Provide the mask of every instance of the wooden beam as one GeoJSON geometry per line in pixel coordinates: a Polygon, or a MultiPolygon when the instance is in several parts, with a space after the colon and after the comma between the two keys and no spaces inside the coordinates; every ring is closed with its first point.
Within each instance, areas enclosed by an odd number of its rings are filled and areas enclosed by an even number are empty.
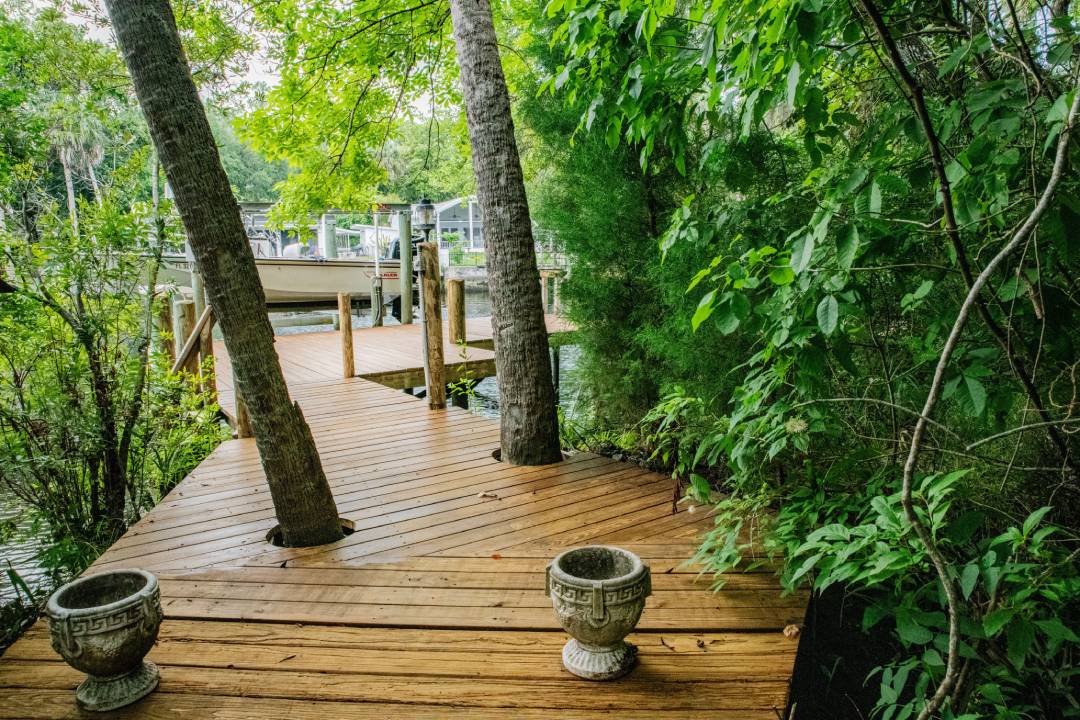
{"type": "Polygon", "coordinates": [[[190,300],[181,300],[176,305],[176,314],[178,321],[178,339],[182,344],[171,370],[174,374],[182,369],[194,375],[198,373],[198,356],[194,351],[199,342],[198,332],[202,329],[197,327],[194,302],[190,300]]]}
{"type": "Polygon", "coordinates": [[[451,344],[456,346],[466,343],[466,334],[464,288],[464,279],[449,279],[447,283],[447,295],[449,330],[449,340],[451,344]]]}
{"type": "Polygon", "coordinates": [[[338,309],[341,340],[343,371],[343,377],[348,378],[355,376],[355,355],[353,345],[353,339],[351,319],[351,295],[344,293],[338,293],[338,309]]]}
{"type": "Polygon", "coordinates": [[[446,405],[446,397],[440,290],[440,274],[438,252],[438,245],[434,243],[421,243],[420,248],[421,274],[423,286],[422,291],[424,307],[423,315],[427,357],[427,396],[430,409],[444,409],[446,405]]]}
{"type": "Polygon", "coordinates": [[[171,369],[174,374],[182,368],[194,374],[199,372],[199,356],[195,351],[202,341],[201,335],[203,331],[212,321],[213,311],[211,306],[207,306],[196,322],[195,317],[195,305],[193,301],[184,300],[178,303],[180,327],[180,336],[183,341],[183,345],[171,369]]]}

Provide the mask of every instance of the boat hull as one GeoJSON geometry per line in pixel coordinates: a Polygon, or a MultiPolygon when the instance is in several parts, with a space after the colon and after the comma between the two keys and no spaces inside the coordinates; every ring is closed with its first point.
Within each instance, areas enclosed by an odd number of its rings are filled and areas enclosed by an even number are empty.
{"type": "MultiPolygon", "coordinates": [[[[338,293],[345,293],[359,299],[370,298],[376,271],[375,260],[336,259],[332,260],[314,260],[283,258],[256,258],[255,261],[268,305],[312,304],[335,301],[338,293]]],[[[191,267],[187,259],[181,258],[165,258],[158,281],[184,287],[191,287],[191,267]]],[[[379,260],[379,271],[382,277],[383,297],[386,301],[400,294],[399,260],[379,260]]]]}

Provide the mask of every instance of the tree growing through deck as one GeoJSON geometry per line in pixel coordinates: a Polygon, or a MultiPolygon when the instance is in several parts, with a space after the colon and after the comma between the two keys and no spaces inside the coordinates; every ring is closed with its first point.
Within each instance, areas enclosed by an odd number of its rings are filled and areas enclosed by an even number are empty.
{"type": "Polygon", "coordinates": [[[478,193],[484,216],[501,408],[502,459],[513,464],[547,464],[561,459],[557,419],[530,222],[506,84],[489,3],[440,0],[357,0],[347,3],[274,4],[253,10],[268,31],[289,33],[279,82],[264,105],[249,114],[243,134],[258,148],[299,168],[282,184],[282,208],[349,202],[369,192],[384,175],[379,163],[386,158],[387,142],[413,106],[431,104],[430,136],[437,129],[436,105],[457,102],[459,93],[464,97],[478,193]],[[326,91],[311,92],[314,82],[326,91]],[[458,63],[452,61],[455,38],[458,63]]]}
{"type": "Polygon", "coordinates": [[[560,461],[561,453],[555,395],[548,358],[548,341],[528,205],[514,130],[509,95],[498,50],[498,42],[488,0],[451,0],[450,5],[478,194],[485,220],[486,258],[491,298],[496,358],[501,405],[501,458],[513,464],[536,465],[560,461]]]}
{"type": "Polygon", "coordinates": [[[290,400],[273,344],[273,332],[266,313],[265,299],[241,217],[179,39],[177,28],[168,0],[107,0],[106,4],[138,98],[171,188],[230,355],[239,389],[249,409],[253,430],[285,545],[308,546],[331,542],[343,537],[336,506],[308,426],[298,406],[290,400]]]}

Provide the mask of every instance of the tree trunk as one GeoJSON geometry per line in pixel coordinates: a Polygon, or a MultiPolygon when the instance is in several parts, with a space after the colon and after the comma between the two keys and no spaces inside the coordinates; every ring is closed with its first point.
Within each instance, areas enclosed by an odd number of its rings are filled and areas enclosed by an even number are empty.
{"type": "Polygon", "coordinates": [[[101,195],[100,187],[98,182],[94,168],[94,162],[89,156],[87,159],[87,170],[95,200],[100,208],[103,204],[103,199],[101,195]]]}
{"type": "Polygon", "coordinates": [[[501,65],[489,0],[451,0],[451,15],[460,68],[478,196],[485,222],[486,260],[491,297],[496,358],[501,405],[501,432],[502,460],[515,464],[534,465],[561,461],[558,425],[551,374],[548,362],[548,341],[542,305],[530,218],[512,120],[509,95],[501,65]]]}
{"type": "Polygon", "coordinates": [[[224,170],[182,48],[168,0],[107,0],[106,4],[131,77],[194,254],[223,333],[239,389],[249,409],[254,433],[285,545],[310,546],[338,540],[343,536],[334,501],[309,428],[298,406],[291,401],[273,345],[273,333],[266,313],[265,298],[237,205],[224,170]]]}
{"type": "Polygon", "coordinates": [[[69,218],[72,225],[72,231],[75,238],[79,237],[79,226],[77,210],[77,205],[70,159],[70,152],[68,148],[62,147],[59,152],[59,156],[64,176],[69,218]]]}

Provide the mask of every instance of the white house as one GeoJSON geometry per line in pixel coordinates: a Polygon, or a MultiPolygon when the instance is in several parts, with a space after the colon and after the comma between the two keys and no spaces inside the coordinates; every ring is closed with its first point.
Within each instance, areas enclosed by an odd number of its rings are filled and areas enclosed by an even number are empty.
{"type": "Polygon", "coordinates": [[[465,242],[465,248],[472,250],[482,250],[484,246],[483,225],[480,207],[475,196],[455,198],[441,202],[435,203],[436,213],[436,226],[435,235],[440,241],[441,246],[448,247],[448,241],[442,240],[444,236],[453,233],[465,242]]]}

